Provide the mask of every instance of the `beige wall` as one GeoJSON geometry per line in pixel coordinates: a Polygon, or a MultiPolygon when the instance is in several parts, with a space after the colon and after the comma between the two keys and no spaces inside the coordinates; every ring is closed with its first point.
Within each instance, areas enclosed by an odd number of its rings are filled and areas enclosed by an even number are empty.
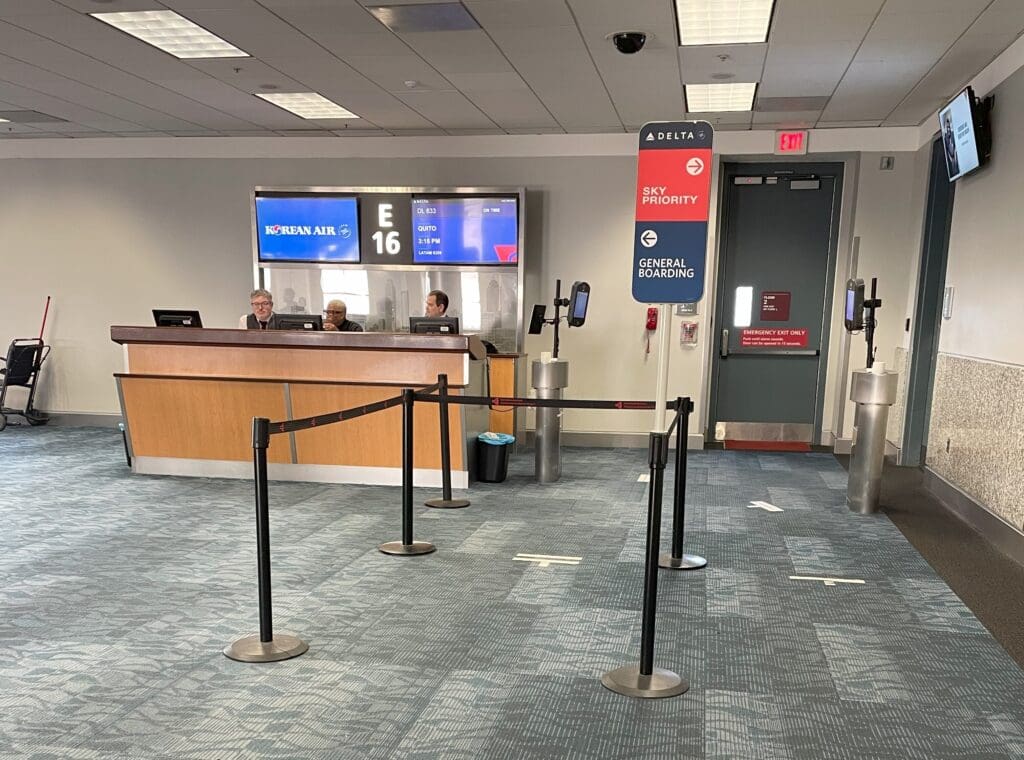
{"type": "MultiPolygon", "coordinates": [[[[109,341],[110,324],[148,324],[153,306],[200,308],[206,324],[232,326],[246,309],[252,279],[249,198],[253,185],[520,185],[528,187],[527,305],[552,299],[554,278],[590,280],[594,295],[586,328],[563,331],[563,355],[572,362],[571,394],[576,397],[651,398],[655,383],[656,345],[647,353],[643,325],[646,306],[632,302],[630,284],[635,158],[631,155],[568,157],[369,159],[178,158],[174,159],[9,159],[1,161],[7,186],[19,188],[0,207],[1,295],[4,305],[0,335],[35,335],[45,295],[55,296],[48,333],[55,352],[41,389],[40,406],[53,411],[114,414],[118,407],[111,374],[121,368],[120,349],[109,341]]],[[[904,261],[913,253],[909,218],[915,213],[912,186],[914,153],[900,152],[893,172],[877,172],[878,153],[867,153],[857,184],[855,233],[862,236],[860,273],[882,277],[893,323],[904,309],[891,300],[907,290],[904,261]]],[[[673,319],[670,394],[691,395],[702,409],[707,371],[709,303],[700,304],[700,343],[695,349],[678,345],[679,318],[673,319]]],[[[650,428],[650,412],[605,413],[567,410],[563,423],[566,430],[644,432],[650,428]]],[[[830,419],[845,368],[841,341],[833,339],[826,421],[830,419]]],[[[527,340],[527,350],[535,356],[550,347],[550,335],[527,340]]],[[[890,322],[881,332],[883,350],[901,338],[890,322]]],[[[846,280],[847,251],[840,250],[836,280],[846,280]]]]}

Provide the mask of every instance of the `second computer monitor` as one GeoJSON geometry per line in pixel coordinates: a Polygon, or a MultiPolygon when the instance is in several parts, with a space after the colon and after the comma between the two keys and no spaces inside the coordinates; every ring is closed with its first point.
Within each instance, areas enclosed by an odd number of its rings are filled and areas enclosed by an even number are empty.
{"type": "Polygon", "coordinates": [[[279,314],[275,314],[276,328],[282,330],[296,330],[319,331],[323,329],[321,315],[298,314],[279,314]]]}
{"type": "Polygon", "coordinates": [[[202,323],[199,310],[166,309],[152,309],[153,315],[156,326],[164,327],[169,326],[202,328],[202,323]]]}
{"type": "Polygon", "coordinates": [[[459,321],[457,317],[442,316],[444,317],[410,317],[410,333],[418,333],[422,334],[427,333],[454,335],[459,334],[459,321]]]}

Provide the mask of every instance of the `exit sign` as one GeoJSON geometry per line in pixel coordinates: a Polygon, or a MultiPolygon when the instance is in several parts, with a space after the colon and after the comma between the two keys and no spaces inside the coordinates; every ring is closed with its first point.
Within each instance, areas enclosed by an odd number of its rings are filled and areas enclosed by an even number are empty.
{"type": "Polygon", "coordinates": [[[777,155],[802,155],[807,153],[808,134],[808,130],[792,130],[788,131],[777,131],[775,134],[775,148],[774,153],[777,155]]]}

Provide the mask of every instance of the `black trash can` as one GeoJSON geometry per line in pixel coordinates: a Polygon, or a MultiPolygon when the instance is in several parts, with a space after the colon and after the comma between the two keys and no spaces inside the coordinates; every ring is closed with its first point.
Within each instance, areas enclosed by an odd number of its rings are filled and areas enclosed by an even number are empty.
{"type": "Polygon", "coordinates": [[[502,437],[497,440],[487,438],[485,433],[477,438],[476,451],[477,458],[476,469],[477,479],[482,482],[499,483],[504,481],[507,476],[511,444],[515,441],[512,436],[498,434],[502,437]]]}

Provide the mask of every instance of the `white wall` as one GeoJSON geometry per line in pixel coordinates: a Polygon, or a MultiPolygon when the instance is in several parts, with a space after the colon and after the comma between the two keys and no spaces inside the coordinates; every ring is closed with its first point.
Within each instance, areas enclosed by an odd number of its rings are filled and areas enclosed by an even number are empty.
{"type": "MultiPolygon", "coordinates": [[[[31,158],[2,160],[6,186],[19,189],[0,206],[0,298],[3,304],[0,337],[36,334],[45,295],[54,295],[48,335],[55,351],[41,388],[40,408],[63,412],[115,413],[118,408],[112,373],[121,370],[121,353],[109,339],[110,324],[148,324],[153,306],[201,308],[206,325],[233,326],[245,310],[252,281],[249,197],[254,185],[486,185],[527,187],[526,304],[551,301],[554,278],[590,280],[594,294],[586,328],[563,331],[562,354],[572,362],[571,393],[574,397],[651,398],[655,384],[656,346],[647,355],[643,326],[646,306],[632,302],[630,288],[635,152],[618,147],[598,155],[491,158],[406,158],[400,161],[377,158],[31,158]]],[[[914,153],[898,152],[896,172],[877,173],[877,153],[868,153],[858,189],[855,234],[862,234],[861,273],[877,273],[887,285],[883,297],[907,292],[907,282],[896,282],[904,268],[914,203],[910,189],[914,153]]],[[[673,320],[670,394],[691,395],[701,409],[706,373],[710,300],[700,304],[700,346],[680,347],[677,318],[673,320]]],[[[650,428],[650,412],[607,413],[566,410],[565,430],[644,432],[650,428]]],[[[550,346],[549,334],[527,340],[527,351],[535,356],[550,346]]],[[[845,280],[846,251],[840,249],[837,280],[845,280]]],[[[882,331],[886,346],[899,340],[897,328],[882,331]]],[[[889,300],[894,323],[904,309],[889,300]]],[[[838,357],[830,374],[839,378],[843,362],[838,357]]]]}
{"type": "Polygon", "coordinates": [[[1020,70],[996,89],[992,118],[993,148],[991,164],[957,182],[949,246],[946,284],[955,288],[952,319],[943,321],[939,347],[940,352],[1013,364],[1024,364],[1024,341],[1021,337],[1021,323],[1024,318],[1024,297],[1021,286],[1024,281],[1024,139],[1020,129],[1024,113],[1024,70],[1020,70]]]}

